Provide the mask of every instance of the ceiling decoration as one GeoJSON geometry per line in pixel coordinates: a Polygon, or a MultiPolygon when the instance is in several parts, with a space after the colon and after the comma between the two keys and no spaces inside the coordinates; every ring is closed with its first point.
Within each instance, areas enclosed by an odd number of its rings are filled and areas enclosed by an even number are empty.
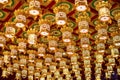
{"type": "Polygon", "coordinates": [[[1,75],[0,79],[12,80],[14,79],[19,80],[23,79],[24,80],[79,80],[94,80],[119,79],[120,73],[120,65],[119,61],[120,61],[119,55],[120,47],[120,0],[0,0],[0,57],[0,61],[1,75]]]}

